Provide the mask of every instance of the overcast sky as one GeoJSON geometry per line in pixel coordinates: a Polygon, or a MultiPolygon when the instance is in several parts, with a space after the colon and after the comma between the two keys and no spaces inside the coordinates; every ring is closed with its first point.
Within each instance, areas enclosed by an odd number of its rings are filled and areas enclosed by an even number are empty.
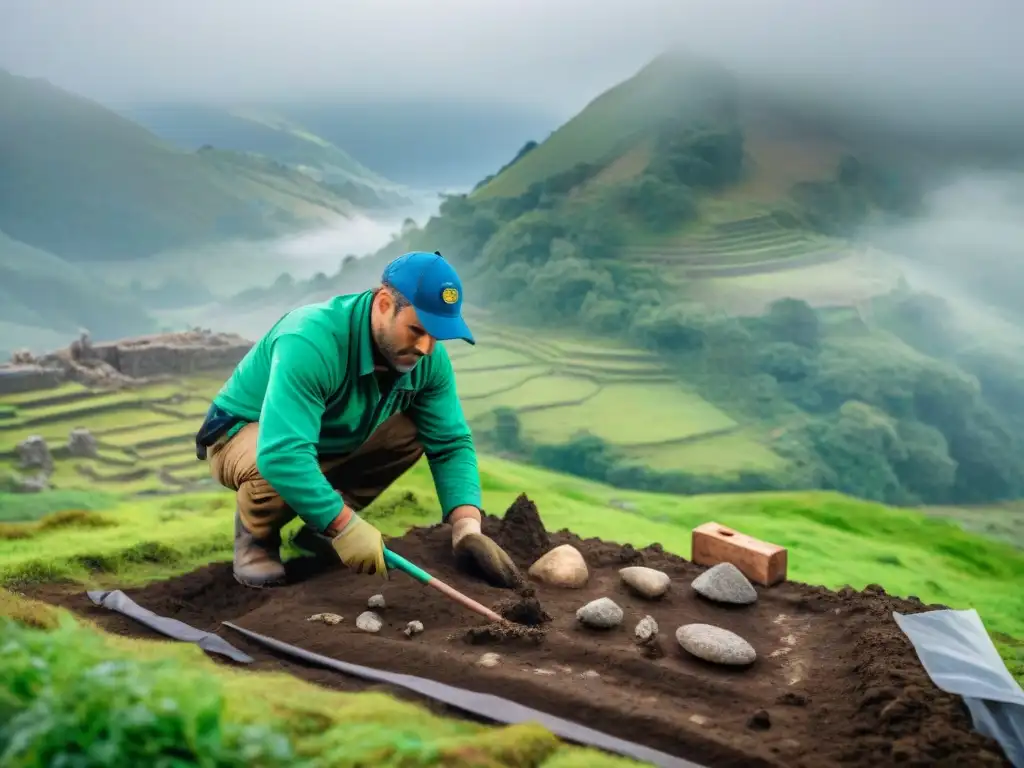
{"type": "Polygon", "coordinates": [[[743,69],[822,81],[911,104],[957,99],[972,109],[1023,109],[1022,0],[599,0],[0,0],[0,66],[18,73],[43,76],[67,88],[110,103],[167,98],[261,99],[284,95],[325,97],[433,95],[514,102],[567,115],[675,42],[743,69]]]}

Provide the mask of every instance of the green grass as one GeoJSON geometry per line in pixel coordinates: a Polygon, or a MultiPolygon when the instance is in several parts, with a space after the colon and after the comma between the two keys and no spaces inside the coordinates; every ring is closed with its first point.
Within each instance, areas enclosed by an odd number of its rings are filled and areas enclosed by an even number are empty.
{"type": "Polygon", "coordinates": [[[737,431],[692,442],[674,443],[625,448],[624,453],[632,459],[658,471],[685,471],[691,473],[715,474],[745,469],[770,471],[783,469],[786,465],[783,459],[766,447],[758,443],[755,438],[737,431]]]}
{"type": "Polygon", "coordinates": [[[1024,550],[1024,502],[1015,502],[1006,504],[977,507],[927,507],[924,511],[933,516],[948,519],[957,523],[966,530],[979,534],[998,539],[1024,550]]]}
{"type": "Polygon", "coordinates": [[[579,400],[596,395],[600,389],[600,383],[587,379],[553,373],[544,377],[528,379],[515,388],[490,397],[466,401],[463,405],[466,416],[470,419],[484,414],[498,407],[506,407],[518,410],[531,409],[579,400]]]}
{"type": "Polygon", "coordinates": [[[76,382],[68,382],[56,387],[19,393],[4,395],[3,402],[16,407],[30,407],[35,403],[65,396],[71,396],[89,393],[87,388],[76,382]]]}
{"type": "Polygon", "coordinates": [[[5,523],[24,521],[34,521],[52,513],[70,510],[83,510],[96,511],[110,508],[118,501],[118,497],[111,493],[90,489],[85,490],[57,491],[35,494],[20,494],[0,493],[0,522],[5,523]]]}
{"type": "Polygon", "coordinates": [[[547,367],[536,365],[530,365],[498,372],[486,370],[465,370],[460,367],[457,374],[457,387],[459,394],[462,399],[485,397],[494,393],[513,387],[520,386],[528,379],[546,374],[550,371],[547,367]]]}
{"type": "MultiPolygon", "coordinates": [[[[690,555],[690,530],[710,519],[790,549],[789,578],[833,588],[881,583],[892,595],[916,595],[925,601],[978,609],[990,631],[1011,638],[1024,638],[1024,595],[1018,587],[1024,567],[1024,553],[1011,546],[962,530],[958,525],[914,511],[890,508],[829,493],[784,493],[683,497],[626,491],[486,456],[481,459],[485,509],[503,511],[524,490],[536,501],[548,529],[568,528],[579,534],[643,546],[656,542],[685,557],[690,555]],[[615,499],[631,502],[635,510],[629,513],[609,505],[615,499]]],[[[69,578],[92,585],[131,585],[191,569],[213,558],[229,558],[231,547],[231,494],[221,491],[168,498],[129,500],[105,510],[103,515],[117,524],[110,527],[71,527],[41,532],[35,537],[0,541],[0,582],[11,584],[69,578]]],[[[430,524],[438,520],[437,502],[427,463],[422,461],[367,510],[386,535],[399,535],[411,525],[430,524]],[[414,494],[414,504],[402,500],[405,492],[414,494]]],[[[1005,639],[999,645],[1009,659],[1016,652],[1005,639]]]]}
{"type": "Polygon", "coordinates": [[[521,420],[526,434],[543,442],[551,442],[585,429],[611,444],[620,445],[655,444],[734,427],[736,422],[703,399],[687,391],[679,384],[638,384],[605,384],[598,393],[579,406],[554,408],[522,415],[521,420]]]}

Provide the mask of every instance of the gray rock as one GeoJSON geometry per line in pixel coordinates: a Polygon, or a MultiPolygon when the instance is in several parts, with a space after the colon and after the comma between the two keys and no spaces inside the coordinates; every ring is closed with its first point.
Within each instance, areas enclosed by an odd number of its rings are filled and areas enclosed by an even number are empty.
{"type": "Polygon", "coordinates": [[[717,602],[742,605],[751,604],[757,601],[758,595],[754,587],[737,566],[728,562],[722,562],[710,568],[694,579],[691,585],[696,592],[706,598],[717,602]]]}
{"type": "Polygon", "coordinates": [[[382,609],[386,608],[386,601],[382,594],[377,594],[370,597],[367,604],[369,609],[382,609]]]}
{"type": "Polygon", "coordinates": [[[24,469],[40,469],[46,474],[50,474],[54,468],[52,456],[48,446],[43,437],[37,435],[33,435],[20,442],[17,446],[17,452],[19,459],[20,467],[24,469]]]}
{"type": "Polygon", "coordinates": [[[37,493],[45,491],[50,488],[49,476],[44,472],[29,476],[22,476],[15,474],[11,474],[7,483],[0,482],[0,488],[10,487],[8,488],[15,493],[37,493]]]}
{"type": "Polygon", "coordinates": [[[619,573],[623,583],[635,593],[648,599],[657,599],[661,597],[668,591],[670,584],[670,579],[668,575],[660,571],[651,568],[640,566],[631,566],[620,569],[619,573]]]}
{"type": "Polygon", "coordinates": [[[611,598],[603,597],[590,602],[579,609],[576,614],[576,619],[585,625],[593,628],[606,629],[618,626],[623,620],[623,611],[611,598]]]}
{"type": "Polygon", "coordinates": [[[96,458],[98,455],[98,447],[96,439],[87,428],[76,428],[70,431],[67,447],[69,454],[74,457],[85,458],[96,458]]]}
{"type": "Polygon", "coordinates": [[[712,625],[702,624],[690,624],[679,627],[675,633],[677,641],[684,650],[703,660],[724,665],[748,665],[756,661],[756,651],[748,642],[735,633],[712,625]]]}
{"type": "Polygon", "coordinates": [[[419,620],[409,621],[403,633],[408,637],[411,637],[424,631],[424,626],[419,620]]]}
{"type": "Polygon", "coordinates": [[[357,618],[355,624],[358,629],[371,633],[376,633],[380,631],[383,625],[382,619],[375,613],[371,611],[367,611],[360,614],[357,618]]]}
{"type": "Polygon", "coordinates": [[[657,636],[659,629],[657,622],[652,616],[648,615],[642,618],[635,628],[634,635],[637,641],[641,643],[649,642],[653,638],[657,636]]]}

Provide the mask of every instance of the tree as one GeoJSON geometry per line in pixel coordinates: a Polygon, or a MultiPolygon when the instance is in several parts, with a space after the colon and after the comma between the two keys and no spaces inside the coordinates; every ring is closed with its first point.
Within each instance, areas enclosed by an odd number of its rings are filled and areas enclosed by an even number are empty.
{"type": "Polygon", "coordinates": [[[789,342],[810,349],[816,349],[820,346],[822,333],[820,320],[816,311],[804,300],[792,298],[782,298],[771,303],[764,317],[763,325],[776,340],[789,342]]]}

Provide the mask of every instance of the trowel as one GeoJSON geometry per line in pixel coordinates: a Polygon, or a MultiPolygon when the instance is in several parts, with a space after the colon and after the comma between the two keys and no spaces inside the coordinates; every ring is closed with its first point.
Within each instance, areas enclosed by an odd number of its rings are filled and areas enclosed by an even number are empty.
{"type": "MultiPolygon", "coordinates": [[[[505,622],[500,615],[435,577],[385,546],[384,557],[388,569],[402,571],[417,581],[438,591],[453,601],[493,622],[505,622]]],[[[329,542],[320,535],[303,526],[292,538],[292,544],[309,552],[331,555],[334,551],[329,542]]]]}

